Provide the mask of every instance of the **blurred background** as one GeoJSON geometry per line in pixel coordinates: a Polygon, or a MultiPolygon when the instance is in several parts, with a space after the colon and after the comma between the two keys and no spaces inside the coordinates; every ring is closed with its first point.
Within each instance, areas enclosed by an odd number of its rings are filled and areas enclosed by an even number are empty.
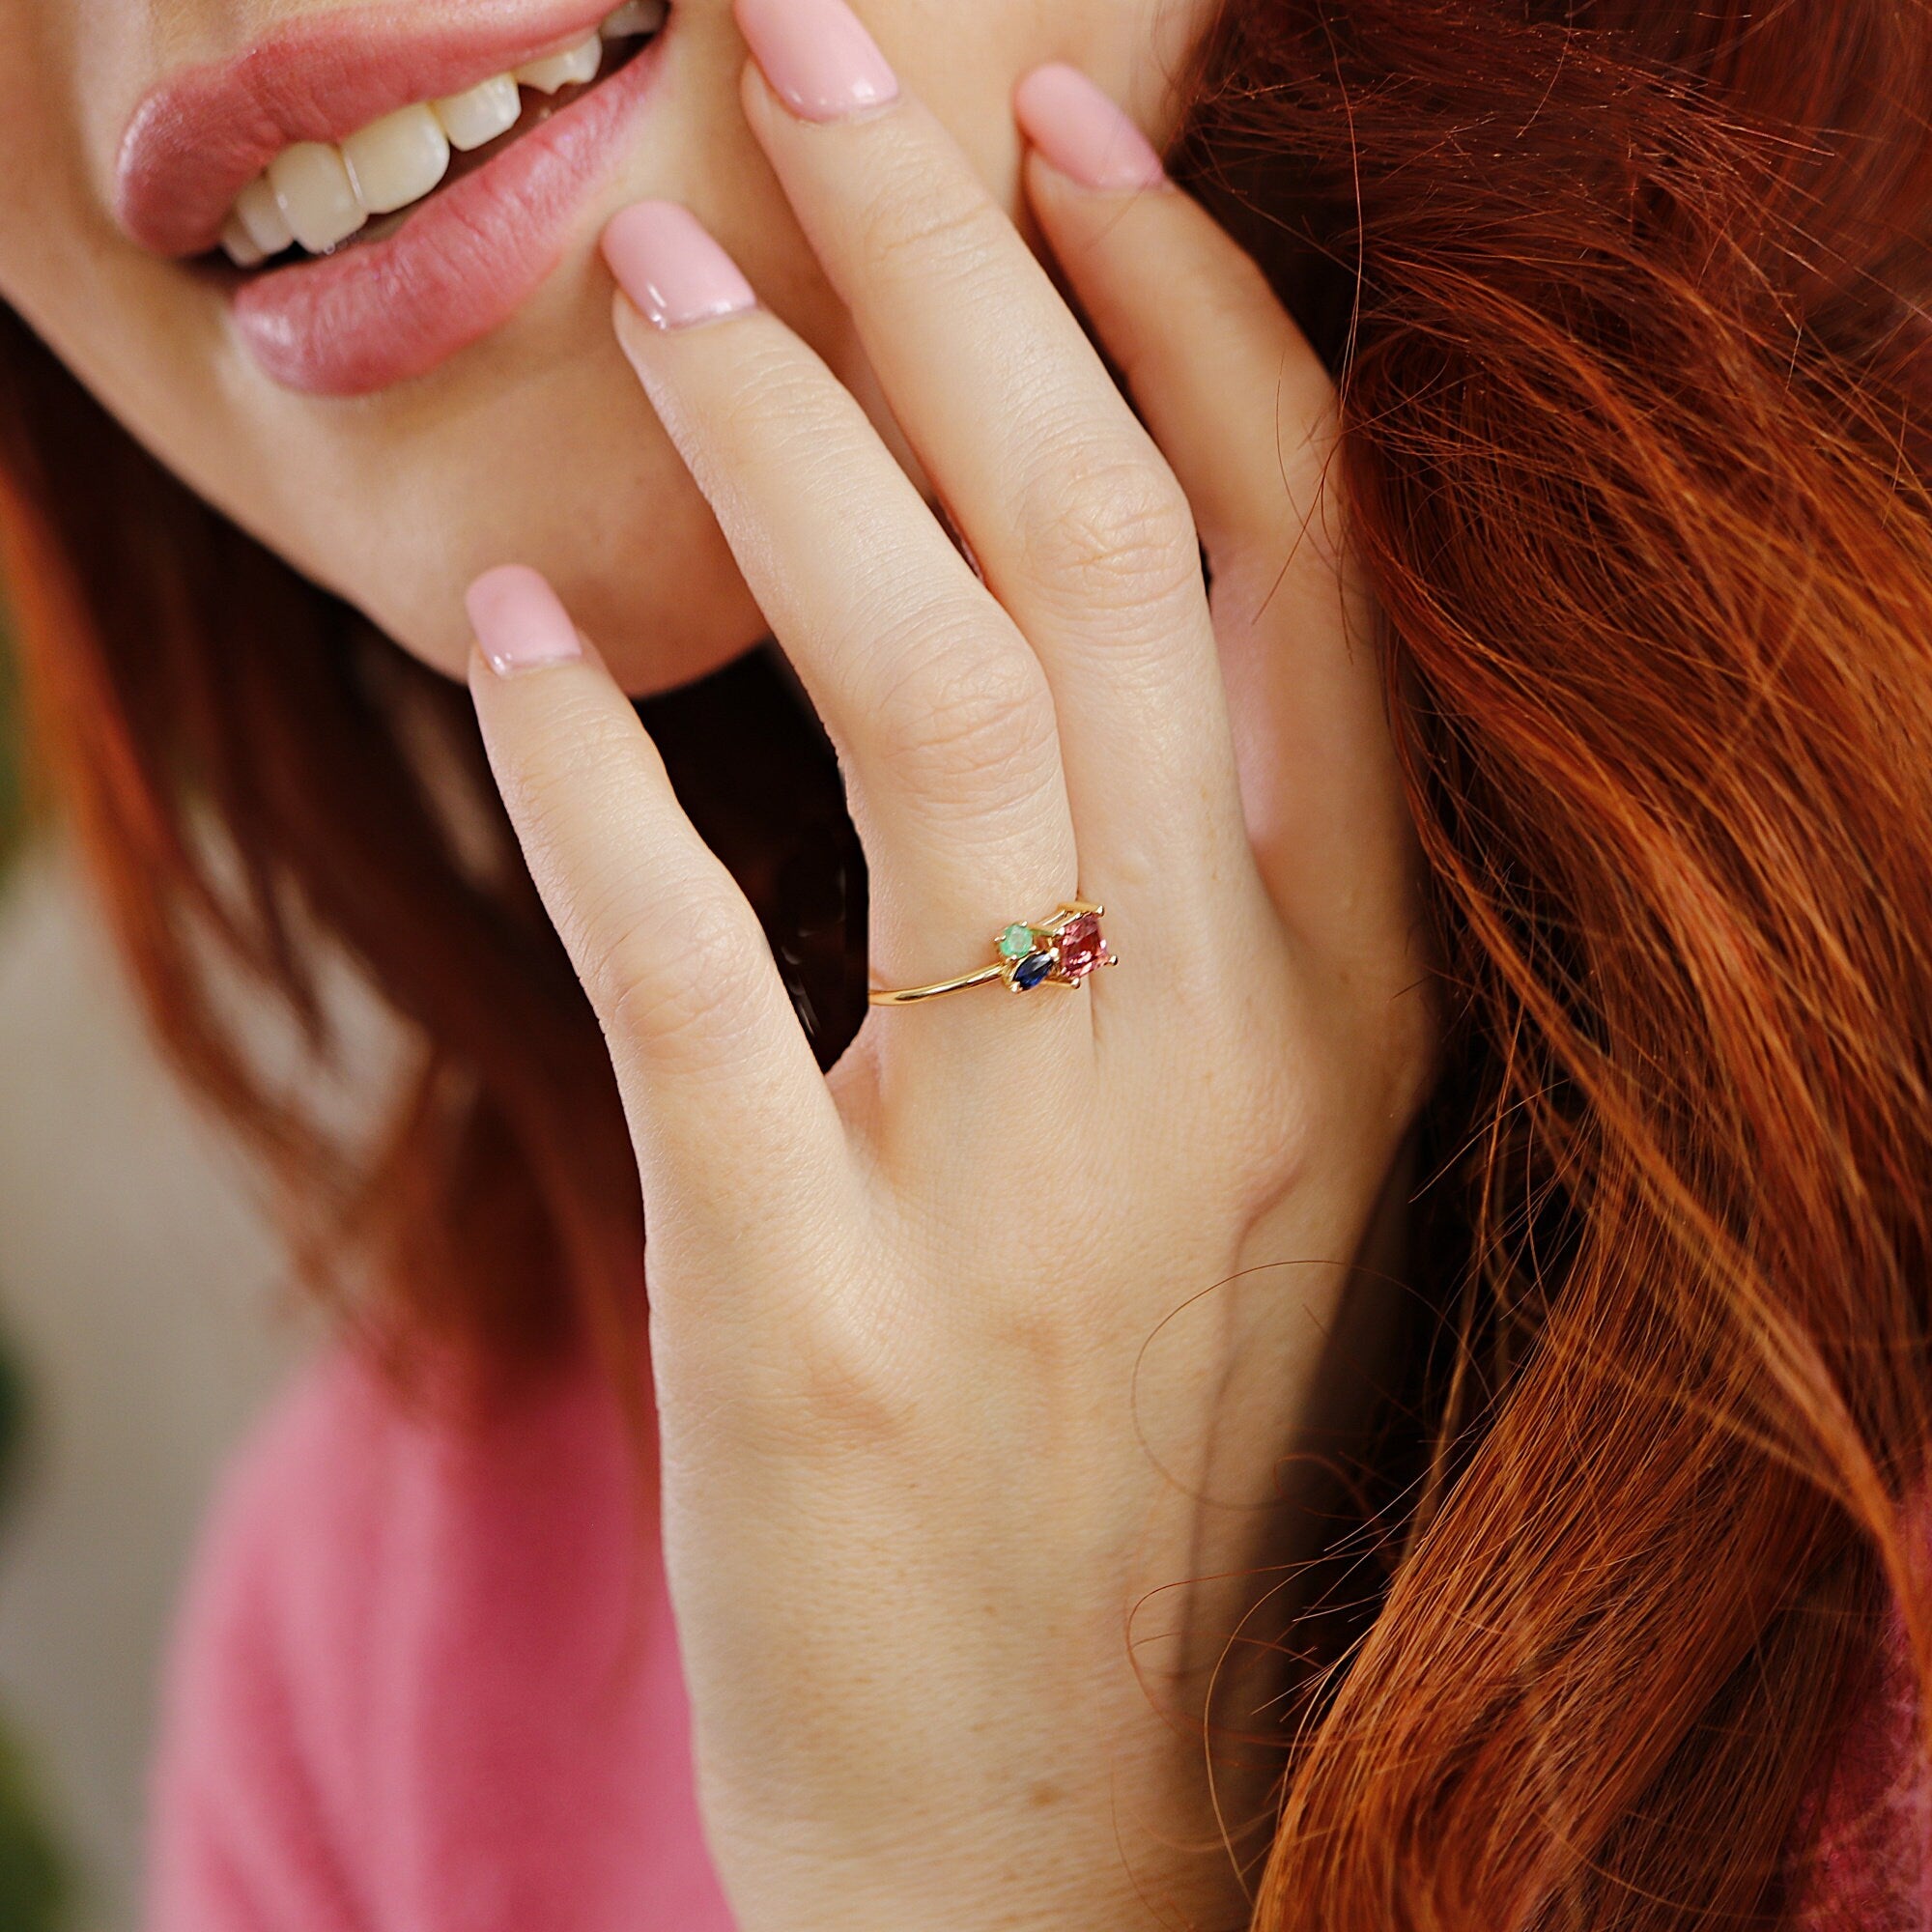
{"type": "Polygon", "coordinates": [[[135,1932],[145,1770],[174,1599],[217,1469],[302,1346],[279,1254],[239,1158],[177,1093],[148,1047],[57,823],[25,809],[15,683],[0,624],[0,1932],[135,1932]]]}

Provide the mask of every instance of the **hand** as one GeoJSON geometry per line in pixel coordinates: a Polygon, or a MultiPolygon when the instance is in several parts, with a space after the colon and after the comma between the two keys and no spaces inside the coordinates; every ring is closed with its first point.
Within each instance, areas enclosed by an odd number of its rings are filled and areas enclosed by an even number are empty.
{"type": "Polygon", "coordinates": [[[745,1932],[1156,1924],[1141,1896],[1228,1909],[1198,1726],[1204,1684],[1254,1586],[1208,1581],[1276,1558],[1285,1527],[1266,1502],[1309,1415],[1321,1348],[1428,1075],[1431,1030],[1414,935],[1413,863],[1364,598],[1349,584],[1324,487],[1335,410],[1324,373],[1254,268],[1186,196],[1163,184],[1084,186],[1100,102],[1062,69],[1022,87],[1022,123],[1076,172],[1029,154],[1026,185],[1041,228],[1152,433],[1129,410],[1066,305],[952,143],[915,99],[801,115],[763,0],[741,0],[740,16],[772,79],[747,69],[745,108],[924,469],[984,573],[977,577],[857,405],[680,210],[646,203],[611,224],[621,342],[839,749],[872,877],[874,980],[919,984],[987,962],[992,933],[1082,895],[1102,900],[1118,965],[1076,989],[979,987],[916,1007],[877,1009],[829,1077],[818,1073],[750,907],[683,816],[633,709],[530,572],[493,573],[473,592],[472,688],[496,771],[534,873],[605,1026],[628,1109],[645,1201],[667,1560],[693,1702],[700,1797],[715,1858],[745,1932]]]}

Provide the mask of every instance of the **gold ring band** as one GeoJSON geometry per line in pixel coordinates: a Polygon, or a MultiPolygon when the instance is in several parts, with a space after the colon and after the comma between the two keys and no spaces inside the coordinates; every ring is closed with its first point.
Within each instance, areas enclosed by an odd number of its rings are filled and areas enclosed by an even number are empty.
{"type": "Polygon", "coordinates": [[[999,980],[1014,993],[1028,993],[1050,983],[1070,989],[1078,987],[1101,966],[1118,964],[1099,928],[1104,906],[1080,901],[1063,902],[1051,918],[1039,923],[1015,923],[993,937],[994,962],[961,976],[923,986],[899,989],[871,988],[869,1005],[901,1007],[999,980]]]}

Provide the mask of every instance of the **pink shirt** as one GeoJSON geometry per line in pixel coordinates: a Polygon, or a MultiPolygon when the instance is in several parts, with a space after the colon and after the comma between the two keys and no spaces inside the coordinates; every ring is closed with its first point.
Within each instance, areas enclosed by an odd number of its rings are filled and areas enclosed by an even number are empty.
{"type": "MultiPolygon", "coordinates": [[[[564,1379],[485,1433],[464,1436],[407,1418],[360,1368],[335,1357],[304,1377],[234,1468],[219,1501],[181,1622],[156,1777],[148,1932],[732,1932],[732,1920],[703,1849],[689,1765],[688,1711],[655,1543],[639,1534],[628,1448],[615,1407],[587,1373],[564,1379]]],[[[1837,1776],[1818,1792],[1827,1860],[1800,1922],[1811,1932],[1929,1932],[1927,1784],[1899,1776],[1916,1755],[1902,1680],[1889,1664],[1849,1735],[1837,1776]]]]}
{"type": "Polygon", "coordinates": [[[408,1418],[360,1368],[335,1357],[301,1378],[234,1468],[219,1498],[180,1625],[156,1773],[148,1927],[158,1932],[730,1932],[733,1922],[703,1848],[689,1762],[689,1714],[655,1541],[639,1534],[628,1444],[615,1407],[585,1374],[559,1382],[486,1432],[464,1435],[408,1418]]]}

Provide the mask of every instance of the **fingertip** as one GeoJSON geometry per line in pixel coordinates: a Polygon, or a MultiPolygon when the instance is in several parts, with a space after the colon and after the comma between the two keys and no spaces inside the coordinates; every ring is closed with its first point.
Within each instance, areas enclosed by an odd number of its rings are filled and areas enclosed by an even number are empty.
{"type": "Polygon", "coordinates": [[[1117,205],[1083,185],[1053,161],[1028,139],[1022,146],[1021,172],[1027,201],[1036,212],[1067,237],[1076,237],[1091,230],[1098,230],[1118,215],[1117,205]]]}
{"type": "Polygon", "coordinates": [[[1151,141],[1130,116],[1081,70],[1062,61],[1032,69],[1015,86],[1012,105],[1020,129],[1034,150],[1054,169],[1088,190],[1111,193],[1134,192],[1171,185],[1163,161],[1151,141]]]}
{"type": "Polygon", "coordinates": [[[738,314],[756,306],[756,294],[734,261],[689,209],[668,200],[642,200],[622,209],[607,223],[601,241],[602,253],[625,296],[655,328],[668,332],[738,314]]]}
{"type": "Polygon", "coordinates": [[[472,633],[466,660],[465,680],[473,696],[479,692],[484,680],[497,675],[476,637],[472,633]]]}
{"type": "Polygon", "coordinates": [[[763,141],[781,108],[781,104],[756,59],[749,55],[742,62],[739,76],[739,95],[742,110],[753,132],[763,141]]]}
{"type": "Polygon", "coordinates": [[[540,573],[525,565],[511,564],[487,570],[469,585],[464,600],[479,654],[497,676],[508,676],[556,664],[582,660],[583,642],[562,602],[540,573]]]}

